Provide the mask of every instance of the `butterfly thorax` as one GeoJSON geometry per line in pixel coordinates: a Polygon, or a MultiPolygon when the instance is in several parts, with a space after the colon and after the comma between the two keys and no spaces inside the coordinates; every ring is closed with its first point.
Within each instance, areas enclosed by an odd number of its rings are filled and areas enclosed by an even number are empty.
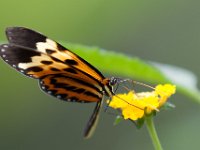
{"type": "Polygon", "coordinates": [[[111,84],[111,79],[107,78],[103,79],[102,83],[104,86],[104,91],[106,96],[111,97],[114,95],[113,90],[113,86],[115,86],[111,84]]]}

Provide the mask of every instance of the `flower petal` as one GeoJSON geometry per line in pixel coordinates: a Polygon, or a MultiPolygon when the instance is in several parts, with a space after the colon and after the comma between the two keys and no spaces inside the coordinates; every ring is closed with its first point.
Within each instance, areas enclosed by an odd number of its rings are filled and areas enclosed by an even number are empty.
{"type": "Polygon", "coordinates": [[[123,118],[126,119],[137,120],[140,118],[144,117],[145,114],[150,114],[154,111],[161,107],[172,94],[174,94],[176,89],[174,85],[168,84],[164,84],[166,85],[160,85],[156,86],[155,91],[149,92],[144,92],[136,93],[132,91],[126,94],[118,94],[112,97],[112,99],[109,104],[109,106],[115,109],[121,109],[123,118]]]}

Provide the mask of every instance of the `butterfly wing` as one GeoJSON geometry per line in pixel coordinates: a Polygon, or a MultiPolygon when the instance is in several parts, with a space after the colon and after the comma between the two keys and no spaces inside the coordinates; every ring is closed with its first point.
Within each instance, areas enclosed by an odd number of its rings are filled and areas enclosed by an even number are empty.
{"type": "Polygon", "coordinates": [[[66,101],[87,102],[97,102],[95,109],[86,127],[84,134],[85,137],[89,137],[94,128],[94,124],[96,124],[98,117],[99,111],[101,107],[103,94],[103,85],[102,81],[105,79],[101,73],[97,69],[81,58],[66,48],[52,40],[41,34],[32,30],[26,28],[20,27],[14,27],[12,28],[7,28],[6,32],[9,44],[0,45],[0,56],[9,64],[14,68],[26,75],[30,77],[36,78],[40,80],[39,83],[42,90],[49,94],[58,98],[66,101]]]}
{"type": "Polygon", "coordinates": [[[35,51],[29,48],[12,44],[2,44],[4,45],[0,45],[0,55],[4,61],[14,68],[18,71],[30,77],[37,78],[41,78],[46,75],[51,74],[57,74],[61,72],[63,72],[68,69],[71,68],[70,66],[62,63],[62,62],[55,58],[47,55],[38,51],[35,51]]]}
{"type": "Polygon", "coordinates": [[[71,51],[64,47],[58,43],[35,31],[22,27],[10,27],[6,29],[6,34],[9,41],[11,43],[15,45],[19,45],[25,47],[30,48],[34,50],[51,56],[58,59],[64,63],[75,67],[76,68],[85,72],[96,79],[100,81],[101,81],[105,78],[103,76],[98,70],[83,59],[71,51]]]}
{"type": "Polygon", "coordinates": [[[67,73],[63,74],[58,74],[48,75],[41,79],[39,83],[42,90],[47,93],[59,99],[67,101],[80,102],[97,102],[102,100],[103,94],[102,92],[95,83],[96,82],[91,82],[91,79],[87,77],[83,78],[77,78],[71,73],[67,73]]]}

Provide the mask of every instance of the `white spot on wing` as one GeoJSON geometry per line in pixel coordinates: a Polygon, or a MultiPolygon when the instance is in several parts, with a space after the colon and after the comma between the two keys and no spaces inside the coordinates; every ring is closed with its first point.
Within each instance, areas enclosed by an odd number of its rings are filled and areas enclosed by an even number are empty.
{"type": "Polygon", "coordinates": [[[49,94],[52,94],[52,92],[50,91],[46,92],[49,94]]]}
{"type": "Polygon", "coordinates": [[[73,59],[71,55],[71,52],[65,51],[66,52],[61,52],[58,50],[57,43],[52,40],[51,40],[47,38],[46,41],[47,42],[40,42],[36,43],[36,48],[37,46],[38,51],[45,53],[46,53],[46,49],[55,50],[56,52],[57,53],[53,53],[52,56],[54,56],[56,58],[60,58],[62,60],[69,59],[73,59]]]}
{"type": "Polygon", "coordinates": [[[56,97],[60,99],[61,97],[61,95],[57,95],[56,97]]]}
{"type": "Polygon", "coordinates": [[[3,45],[4,48],[7,48],[9,46],[7,45],[3,45]]]}
{"type": "Polygon", "coordinates": [[[44,60],[48,60],[46,61],[50,60],[49,56],[45,55],[46,54],[41,54],[41,56],[35,56],[31,57],[31,62],[25,63],[19,63],[18,66],[20,68],[25,70],[25,69],[35,66],[39,66],[43,65],[41,62],[41,57],[43,61],[44,60]]]}
{"type": "Polygon", "coordinates": [[[56,50],[57,52],[57,46],[56,42],[53,41],[49,39],[46,39],[46,42],[40,42],[36,43],[36,48],[37,46],[38,51],[45,53],[46,53],[46,49],[56,50]]]}

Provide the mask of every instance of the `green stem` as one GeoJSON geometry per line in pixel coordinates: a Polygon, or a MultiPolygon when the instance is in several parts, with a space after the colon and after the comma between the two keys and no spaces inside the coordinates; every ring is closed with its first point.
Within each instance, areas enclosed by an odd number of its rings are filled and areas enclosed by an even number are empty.
{"type": "Polygon", "coordinates": [[[152,141],[154,146],[155,150],[163,150],[163,149],[160,142],[156,131],[155,128],[153,120],[153,116],[152,115],[147,117],[146,118],[146,125],[152,141]]]}

